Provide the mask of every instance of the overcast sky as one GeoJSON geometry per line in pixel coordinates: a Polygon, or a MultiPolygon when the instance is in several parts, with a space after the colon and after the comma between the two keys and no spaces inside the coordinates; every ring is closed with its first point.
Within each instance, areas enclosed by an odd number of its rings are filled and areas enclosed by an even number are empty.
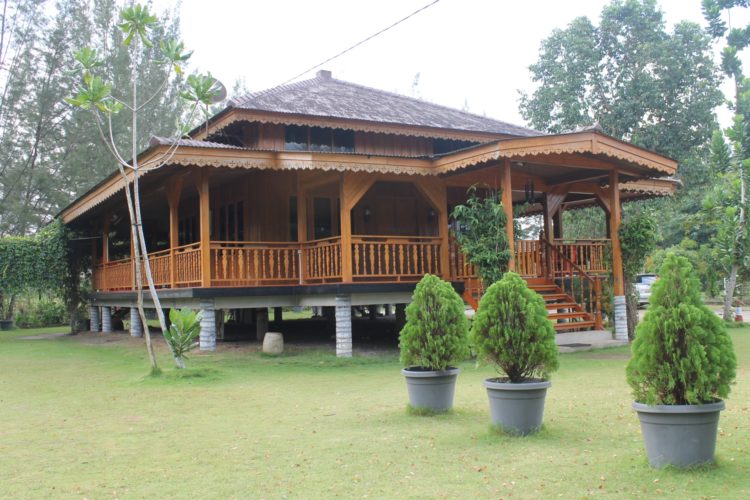
{"type": "MultiPolygon", "coordinates": [[[[396,27],[324,66],[337,78],[385,90],[414,95],[413,83],[418,72],[417,96],[436,103],[459,108],[467,106],[471,112],[519,124],[525,123],[518,112],[518,90],[533,91],[528,66],[537,60],[540,43],[554,28],[565,28],[574,17],[587,16],[597,24],[602,7],[610,2],[601,0],[441,0],[434,5],[396,27]]],[[[239,78],[244,78],[247,89],[254,91],[276,86],[433,1],[431,0],[184,0],[179,8],[183,38],[188,48],[194,50],[192,65],[202,71],[209,71],[229,88],[239,78]]],[[[699,0],[660,0],[670,32],[674,23],[684,19],[703,23],[699,0]]],[[[732,21],[736,26],[749,21],[748,13],[738,8],[732,21]]],[[[174,8],[175,1],[156,0],[157,8],[174,8]]],[[[313,71],[300,79],[314,77],[313,71]]],[[[726,112],[721,121],[728,124],[726,112]]]]}

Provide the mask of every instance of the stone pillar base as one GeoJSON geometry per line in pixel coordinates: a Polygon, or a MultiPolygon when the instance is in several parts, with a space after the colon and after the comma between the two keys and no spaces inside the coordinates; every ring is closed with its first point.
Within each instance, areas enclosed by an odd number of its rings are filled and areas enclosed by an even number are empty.
{"type": "Polygon", "coordinates": [[[201,328],[199,342],[199,350],[204,351],[216,351],[216,312],[212,301],[200,302],[201,328]]]}
{"type": "Polygon", "coordinates": [[[89,307],[90,327],[90,331],[95,332],[100,332],[100,324],[99,307],[92,305],[89,307]]]}
{"type": "Polygon", "coordinates": [[[335,301],[336,347],[336,353],[337,357],[352,357],[352,332],[351,301],[351,296],[348,295],[344,296],[336,296],[335,301]]]}
{"type": "Polygon", "coordinates": [[[102,318],[101,316],[102,322],[102,332],[106,333],[110,333],[113,331],[112,322],[111,307],[101,307],[102,318]]]}
{"type": "Polygon", "coordinates": [[[615,339],[617,340],[628,341],[628,330],[627,319],[626,300],[625,296],[614,296],[614,319],[615,339]]]}
{"type": "Polygon", "coordinates": [[[139,313],[137,307],[134,306],[130,308],[130,335],[134,337],[143,337],[143,327],[139,313]]]}

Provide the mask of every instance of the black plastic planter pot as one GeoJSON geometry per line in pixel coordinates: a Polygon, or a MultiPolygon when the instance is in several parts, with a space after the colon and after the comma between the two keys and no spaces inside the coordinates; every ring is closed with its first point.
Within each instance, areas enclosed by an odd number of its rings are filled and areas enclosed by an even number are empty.
{"type": "Polygon", "coordinates": [[[652,467],[659,468],[669,465],[682,468],[711,463],[714,459],[717,432],[720,413],[725,407],[725,403],[720,401],[715,403],[700,405],[648,405],[635,402],[632,405],[639,417],[649,462],[652,467]]]}
{"type": "Polygon", "coordinates": [[[545,399],[547,390],[552,384],[548,381],[533,381],[517,383],[503,382],[498,379],[487,379],[484,383],[488,394],[492,424],[500,427],[508,433],[519,435],[528,435],[536,432],[542,427],[545,399]]]}
{"type": "Polygon", "coordinates": [[[456,379],[461,369],[455,368],[449,368],[443,371],[431,371],[414,367],[404,369],[400,372],[405,376],[408,390],[410,405],[416,409],[427,409],[436,412],[444,412],[450,410],[453,406],[456,379]]]}

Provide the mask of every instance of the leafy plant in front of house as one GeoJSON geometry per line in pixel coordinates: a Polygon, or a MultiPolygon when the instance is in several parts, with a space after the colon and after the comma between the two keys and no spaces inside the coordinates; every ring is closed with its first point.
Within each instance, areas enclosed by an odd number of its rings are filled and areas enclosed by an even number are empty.
{"type": "Polygon", "coordinates": [[[170,325],[164,334],[165,339],[171,348],[175,356],[182,360],[186,359],[188,352],[198,346],[197,340],[200,334],[201,327],[200,322],[200,316],[194,311],[190,309],[184,308],[182,309],[171,309],[169,315],[170,325]]]}
{"type": "Polygon", "coordinates": [[[533,379],[547,379],[550,373],[558,369],[558,351],[555,341],[555,330],[547,315],[545,304],[541,296],[527,286],[526,282],[516,273],[508,272],[501,280],[489,287],[480,302],[478,310],[473,320],[471,338],[480,358],[491,364],[512,383],[518,383],[533,379]]]}
{"type": "Polygon", "coordinates": [[[407,367],[419,367],[431,370],[440,371],[468,357],[468,321],[465,314],[463,301],[450,284],[431,274],[426,274],[417,285],[410,304],[406,307],[406,323],[400,334],[399,346],[401,363],[407,367]]]}
{"type": "Polygon", "coordinates": [[[671,255],[666,258],[659,275],[659,279],[653,285],[650,304],[645,316],[637,330],[636,338],[632,345],[632,357],[627,366],[627,380],[632,389],[636,401],[651,405],[686,405],[711,403],[728,396],[731,384],[736,374],[736,360],[731,340],[721,319],[702,303],[700,296],[700,283],[693,273],[691,263],[684,257],[671,255]]]}
{"type": "Polygon", "coordinates": [[[458,205],[453,209],[451,216],[455,222],[455,237],[462,251],[471,263],[477,267],[477,271],[485,287],[489,286],[499,280],[508,269],[511,255],[506,229],[508,222],[507,217],[500,199],[501,194],[500,190],[490,192],[485,196],[478,196],[476,187],[472,186],[468,192],[468,198],[465,204],[458,205]]]}
{"type": "Polygon", "coordinates": [[[622,221],[619,231],[626,296],[626,302],[628,333],[631,339],[634,338],[636,328],[638,321],[638,298],[634,283],[637,274],[642,272],[646,259],[656,248],[657,234],[657,224],[653,215],[648,209],[642,209],[629,215],[622,221]]]}

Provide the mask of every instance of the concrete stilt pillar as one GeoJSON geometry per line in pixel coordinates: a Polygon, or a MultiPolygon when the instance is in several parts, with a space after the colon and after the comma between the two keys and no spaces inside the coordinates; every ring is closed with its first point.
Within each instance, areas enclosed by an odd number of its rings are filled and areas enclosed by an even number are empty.
{"type": "Polygon", "coordinates": [[[387,304],[385,307],[385,315],[389,317],[394,315],[395,314],[394,309],[394,305],[392,304],[387,304]]]}
{"type": "Polygon", "coordinates": [[[143,337],[143,327],[142,323],[137,307],[130,307],[130,335],[134,337],[143,337]]]}
{"type": "Polygon", "coordinates": [[[627,323],[626,300],[625,296],[614,296],[614,316],[615,338],[617,340],[628,341],[628,327],[627,323]]]}
{"type": "Polygon", "coordinates": [[[256,339],[262,343],[264,337],[268,330],[268,309],[266,308],[256,309],[255,317],[256,333],[256,339]]]}
{"type": "Polygon", "coordinates": [[[216,347],[216,313],[213,301],[203,301],[200,303],[201,327],[199,342],[199,349],[202,351],[215,351],[216,347]]]}
{"type": "Polygon", "coordinates": [[[111,307],[102,307],[101,310],[102,332],[106,333],[110,333],[113,331],[112,322],[111,307]]]}
{"type": "Polygon", "coordinates": [[[335,301],[336,335],[336,353],[337,357],[352,357],[352,332],[351,301],[351,296],[346,295],[342,296],[336,296],[335,301]]]}
{"type": "Polygon", "coordinates": [[[90,331],[95,332],[100,331],[100,326],[99,307],[92,305],[89,307],[90,325],[90,331]]]}

